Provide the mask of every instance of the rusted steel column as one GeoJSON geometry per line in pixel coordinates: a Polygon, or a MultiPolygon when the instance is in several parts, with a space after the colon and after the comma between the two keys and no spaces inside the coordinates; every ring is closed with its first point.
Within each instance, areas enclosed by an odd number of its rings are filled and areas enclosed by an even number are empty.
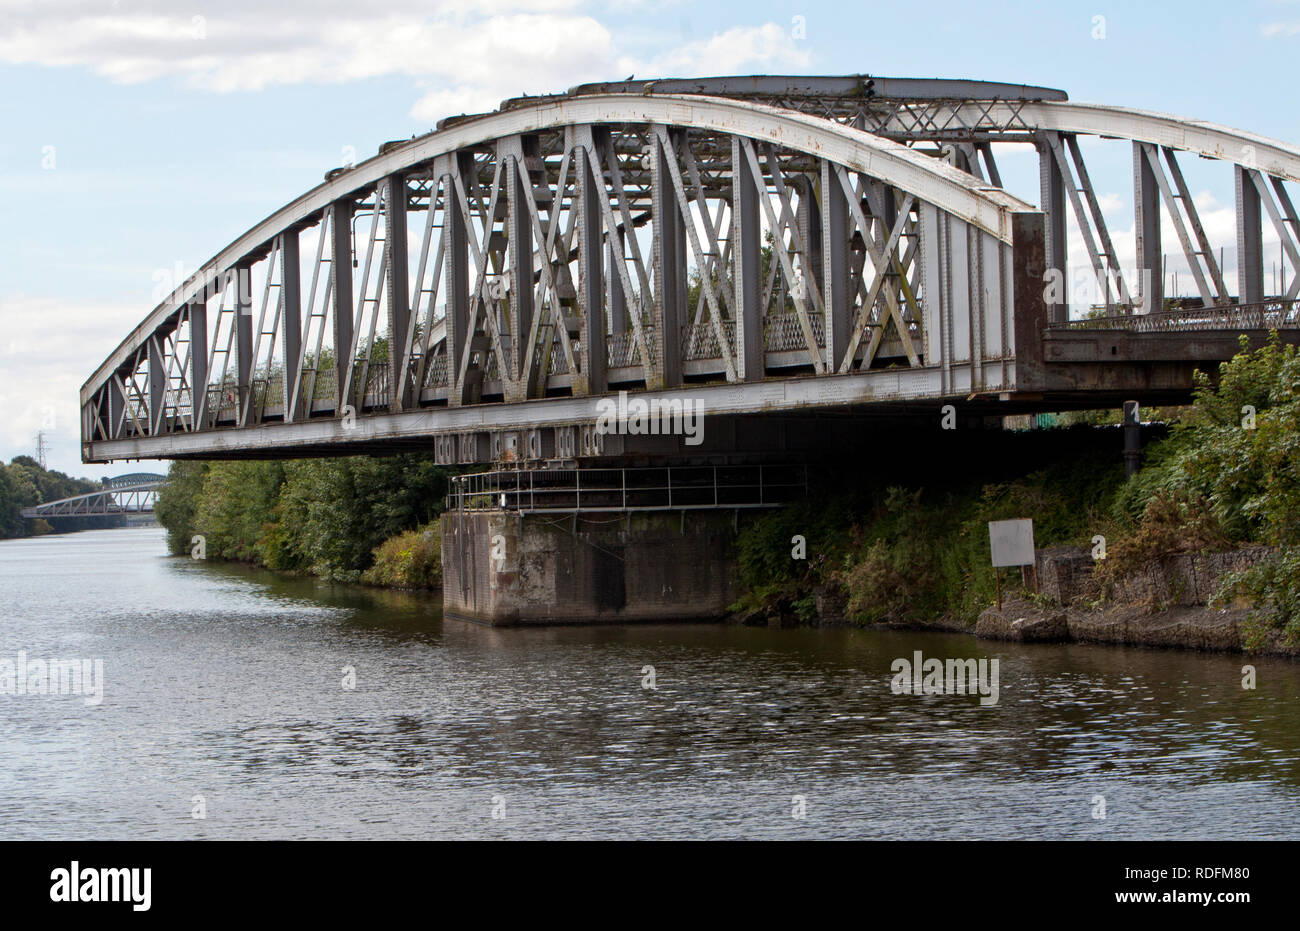
{"type": "Polygon", "coordinates": [[[761,228],[755,175],[740,137],[732,137],[732,167],[733,187],[732,210],[732,244],[735,278],[736,373],[738,381],[758,381],[764,377],[763,310],[760,306],[762,289],[760,234],[761,228]]]}
{"type": "Polygon", "coordinates": [[[579,308],[583,320],[581,360],[582,370],[573,377],[573,394],[600,394],[606,390],[607,354],[603,272],[603,244],[600,198],[604,197],[604,190],[596,185],[593,171],[595,159],[590,149],[582,148],[575,152],[580,161],[578,190],[579,308]]]}
{"type": "Polygon", "coordinates": [[[623,230],[609,234],[610,243],[607,247],[609,270],[607,285],[607,294],[609,321],[609,334],[614,335],[621,335],[629,331],[629,323],[627,315],[627,302],[618,278],[618,256],[626,252],[621,248],[616,250],[612,242],[616,237],[621,247],[624,237],[623,230]]]}
{"type": "Polygon", "coordinates": [[[470,336],[468,329],[471,284],[469,266],[468,228],[466,223],[467,207],[463,193],[463,186],[472,169],[472,156],[455,153],[440,157],[435,163],[435,170],[444,180],[444,226],[446,282],[446,299],[445,353],[448,385],[447,402],[449,407],[459,407],[464,401],[461,367],[462,356],[470,336]]]}
{"type": "Polygon", "coordinates": [[[164,353],[164,344],[165,336],[156,331],[150,337],[147,346],[148,375],[147,379],[148,401],[149,431],[151,435],[158,435],[161,431],[165,401],[166,375],[164,353]]]}
{"type": "Polygon", "coordinates": [[[823,267],[822,277],[825,321],[826,362],[829,370],[834,373],[840,369],[849,343],[850,309],[853,305],[849,256],[851,235],[847,207],[843,190],[836,176],[833,163],[821,160],[821,215],[823,267]]]}
{"type": "Polygon", "coordinates": [[[336,383],[335,394],[335,416],[343,416],[350,402],[344,393],[350,371],[354,324],[353,279],[353,259],[350,235],[353,207],[352,198],[343,198],[330,205],[331,215],[330,230],[332,241],[330,273],[333,304],[333,327],[336,383]]]}
{"type": "Polygon", "coordinates": [[[1012,299],[1016,369],[1016,389],[1021,391],[1041,389],[1045,383],[1043,332],[1048,319],[1048,310],[1044,294],[1043,276],[1046,262],[1044,240],[1045,219],[1043,213],[1017,213],[1012,215],[1012,299]]]}
{"type": "Polygon", "coordinates": [[[654,297],[655,319],[650,326],[658,344],[658,364],[645,366],[647,388],[651,390],[680,385],[682,381],[681,347],[683,322],[687,313],[687,291],[686,232],[668,164],[663,138],[657,134],[652,141],[652,206],[654,229],[653,259],[655,291],[654,297]]]}
{"type": "Polygon", "coordinates": [[[281,324],[283,329],[282,343],[284,378],[284,415],[286,420],[295,419],[300,409],[298,397],[298,386],[302,353],[302,339],[299,234],[297,230],[290,230],[282,234],[280,254],[281,270],[281,282],[280,297],[282,308],[281,324]]]}
{"type": "Polygon", "coordinates": [[[203,300],[196,300],[189,304],[190,336],[190,370],[188,374],[191,392],[191,429],[196,430],[201,429],[205,424],[207,409],[208,368],[209,362],[208,354],[207,305],[203,300]]]}
{"type": "Polygon", "coordinates": [[[531,373],[525,370],[534,313],[534,239],[527,199],[533,193],[523,182],[520,173],[524,163],[524,137],[515,136],[500,140],[497,147],[498,157],[502,159],[501,187],[506,201],[507,246],[509,257],[508,323],[510,332],[508,360],[512,372],[501,372],[506,402],[527,400],[531,373]]]}
{"type": "MultiPolygon", "coordinates": [[[[1050,144],[1045,137],[1038,142],[1040,169],[1041,208],[1045,215],[1044,245],[1045,255],[1044,274],[1052,275],[1052,296],[1047,303],[1048,320],[1052,322],[1064,322],[1068,316],[1070,283],[1069,278],[1066,226],[1066,198],[1064,181],[1050,144]]],[[[1046,278],[1041,285],[1049,284],[1046,278]]]]}
{"type": "Polygon", "coordinates": [[[1234,168],[1236,211],[1238,277],[1238,303],[1257,303],[1264,300],[1264,287],[1261,204],[1259,191],[1254,182],[1251,169],[1236,164],[1234,168]]]}
{"type": "Polygon", "coordinates": [[[252,354],[252,286],[250,265],[242,263],[235,268],[235,302],[236,310],[235,321],[236,367],[238,407],[236,417],[238,423],[242,426],[249,408],[253,363],[252,354]]]}
{"type": "Polygon", "coordinates": [[[1140,428],[1140,412],[1139,401],[1125,401],[1123,407],[1124,458],[1127,478],[1134,476],[1140,470],[1141,441],[1140,428]]]}
{"type": "Polygon", "coordinates": [[[407,205],[405,177],[400,173],[388,177],[384,183],[385,235],[384,252],[389,340],[388,378],[389,384],[389,409],[395,413],[411,406],[412,390],[406,375],[409,358],[408,340],[410,321],[408,266],[407,205]]]}
{"type": "Polygon", "coordinates": [[[1139,278],[1138,291],[1143,313],[1154,313],[1162,311],[1164,306],[1161,231],[1160,192],[1150,164],[1143,151],[1141,142],[1133,142],[1135,225],[1137,274],[1139,278]]]}

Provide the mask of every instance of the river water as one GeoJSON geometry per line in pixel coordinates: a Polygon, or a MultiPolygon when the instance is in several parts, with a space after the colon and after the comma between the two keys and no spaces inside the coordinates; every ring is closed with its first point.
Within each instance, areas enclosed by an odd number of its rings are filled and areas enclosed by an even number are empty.
{"type": "Polygon", "coordinates": [[[281,838],[1295,838],[1300,826],[1300,664],[1285,660],[1105,647],[995,644],[960,635],[846,630],[772,630],[706,625],[496,630],[440,618],[438,598],[340,586],[166,556],[160,529],[129,529],[0,542],[0,666],[19,657],[103,660],[103,701],[67,694],[0,694],[0,819],[6,839],[281,838]],[[976,696],[894,694],[890,664],[918,650],[926,657],[999,659],[999,701],[984,707],[976,696]],[[1245,662],[1256,666],[1257,688],[1241,688],[1245,662]]]}

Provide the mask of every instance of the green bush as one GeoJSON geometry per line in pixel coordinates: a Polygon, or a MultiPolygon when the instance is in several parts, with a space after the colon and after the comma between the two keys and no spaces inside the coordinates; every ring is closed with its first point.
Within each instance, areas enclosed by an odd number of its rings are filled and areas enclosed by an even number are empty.
{"type": "Polygon", "coordinates": [[[900,483],[876,484],[856,474],[846,482],[844,472],[826,471],[817,478],[815,493],[805,501],[761,518],[742,531],[737,545],[745,595],[736,604],[736,610],[788,611],[805,620],[813,618],[811,595],[821,585],[837,585],[845,593],[848,616],[861,623],[953,617],[972,622],[995,597],[995,580],[989,553],[987,521],[1032,516],[1039,546],[1067,543],[1090,545],[1092,535],[1108,525],[1111,502],[1123,482],[1123,467],[1116,450],[1097,440],[1112,434],[1074,427],[1023,439],[994,434],[1017,450],[988,457],[985,438],[972,438],[972,452],[963,454],[974,463],[1024,462],[1023,472],[1003,466],[1001,481],[982,481],[999,473],[989,465],[957,481],[934,472],[932,450],[919,442],[913,450],[905,441],[892,444],[904,453],[898,466],[881,477],[919,476],[934,481],[932,488],[900,483]],[[805,535],[808,545],[807,561],[791,559],[791,536],[805,535]]]}
{"type": "Polygon", "coordinates": [[[1231,548],[1233,544],[1216,511],[1203,496],[1194,495],[1182,487],[1169,491],[1159,487],[1147,502],[1140,521],[1126,532],[1114,536],[1105,561],[1097,570],[1101,578],[1111,581],[1148,566],[1160,558],[1174,554],[1223,551],[1231,548]]]}
{"type": "Polygon", "coordinates": [[[208,470],[192,516],[194,531],[204,536],[208,558],[242,561],[262,565],[266,565],[264,537],[274,528],[280,492],[285,480],[284,467],[278,462],[249,461],[212,463],[208,470]]]}
{"type": "Polygon", "coordinates": [[[900,618],[914,607],[912,586],[908,585],[908,577],[895,565],[898,561],[883,539],[878,539],[857,555],[855,559],[841,577],[849,593],[847,604],[850,615],[863,622],[870,623],[900,618]]]}
{"type": "Polygon", "coordinates": [[[426,523],[441,512],[447,488],[447,472],[425,454],[384,457],[346,457],[316,460],[245,462],[175,463],[155,509],[158,519],[167,530],[169,547],[174,554],[188,553],[195,533],[205,536],[208,558],[243,561],[279,570],[305,570],[334,580],[355,581],[374,563],[377,548],[391,538],[426,523]]]}
{"type": "MultiPolygon", "coordinates": [[[[1193,415],[1151,458],[1155,466],[1147,468],[1121,497],[1130,514],[1139,503],[1145,507],[1133,537],[1163,539],[1166,548],[1180,542],[1184,549],[1218,549],[1253,541],[1275,547],[1274,554],[1263,562],[1225,578],[1218,594],[1220,602],[1240,597],[1255,606],[1255,620],[1269,628],[1282,629],[1293,642],[1300,642],[1300,503],[1300,354],[1295,346],[1284,346],[1275,331],[1262,348],[1251,352],[1243,336],[1241,352],[1220,367],[1217,382],[1199,373],[1193,415]]],[[[1147,545],[1148,555],[1160,548],[1147,545]]]]}
{"type": "Polygon", "coordinates": [[[433,456],[407,455],[387,457],[353,457],[286,463],[286,485],[281,501],[281,520],[305,566],[320,576],[342,580],[354,580],[372,564],[374,550],[390,537],[428,522],[442,510],[447,488],[447,471],[434,464],[433,456]]]}
{"type": "Polygon", "coordinates": [[[438,589],[442,581],[440,529],[436,524],[401,533],[385,541],[375,549],[373,565],[362,574],[361,580],[369,584],[406,589],[438,589]]]}
{"type": "Polygon", "coordinates": [[[207,462],[174,461],[170,466],[167,483],[159,489],[155,504],[155,518],[166,529],[168,550],[174,555],[184,555],[190,552],[192,538],[196,534],[194,514],[203,495],[203,489],[209,467],[207,462]]]}
{"type": "MultiPolygon", "coordinates": [[[[1251,618],[1255,625],[1264,629],[1279,629],[1284,633],[1286,641],[1293,645],[1300,644],[1300,569],[1300,547],[1283,547],[1258,564],[1226,577],[1221,583],[1215,599],[1216,603],[1224,603],[1238,598],[1245,599],[1253,608],[1251,618]]],[[[1247,648],[1259,649],[1248,641],[1247,648]]],[[[1256,644],[1263,638],[1256,636],[1256,644]]]]}

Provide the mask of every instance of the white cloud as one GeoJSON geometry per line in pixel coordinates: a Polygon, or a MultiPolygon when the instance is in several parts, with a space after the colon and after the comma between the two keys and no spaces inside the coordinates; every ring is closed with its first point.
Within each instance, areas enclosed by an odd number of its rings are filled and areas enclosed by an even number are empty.
{"type": "Polygon", "coordinates": [[[596,20],[585,16],[556,17],[521,14],[494,18],[465,29],[455,43],[437,54],[437,71],[431,76],[439,82],[414,104],[412,116],[432,122],[443,116],[494,109],[504,98],[531,94],[564,92],[571,85],[608,76],[616,58],[610,32],[596,20]]]}
{"type": "Polygon", "coordinates": [[[678,77],[691,77],[703,75],[722,75],[749,70],[769,70],[783,68],[803,69],[811,63],[811,56],[806,46],[793,39],[788,28],[771,22],[755,27],[738,26],[704,40],[692,41],[646,60],[627,57],[621,59],[619,70],[649,77],[669,76],[678,77]]]}
{"type": "Polygon", "coordinates": [[[415,118],[433,123],[445,116],[466,113],[480,113],[495,109],[507,95],[498,90],[494,91],[479,86],[462,84],[453,87],[439,88],[428,92],[417,101],[411,109],[411,115],[415,118]]]}
{"type": "Polygon", "coordinates": [[[443,116],[492,109],[505,97],[563,91],[575,83],[615,78],[633,72],[648,76],[677,75],[806,67],[811,57],[780,25],[741,26],[643,58],[619,54],[612,32],[583,8],[585,0],[489,0],[467,7],[451,0],[386,0],[381,12],[347,0],[273,6],[257,0],[229,0],[206,15],[178,11],[166,0],[112,2],[9,0],[0,29],[0,62],[87,68],[117,83],[138,83],[166,77],[178,78],[192,88],[216,92],[253,91],[277,84],[340,83],[387,76],[410,76],[423,93],[412,108],[412,116],[432,122],[443,116]]]}
{"type": "Polygon", "coordinates": [[[7,460],[18,454],[32,454],[35,434],[42,429],[52,443],[51,466],[77,474],[93,471],[79,467],[79,391],[84,379],[142,316],[140,306],[127,304],[75,303],[23,294],[0,296],[0,420],[0,455],[7,460]]]}
{"type": "Polygon", "coordinates": [[[1125,199],[1117,193],[1110,192],[1098,195],[1097,199],[1099,206],[1104,214],[1108,214],[1119,210],[1126,205],[1125,199]]]}
{"type": "Polygon", "coordinates": [[[1284,38],[1294,36],[1300,33],[1300,22],[1275,22],[1267,24],[1261,27],[1261,34],[1266,38],[1284,38]]]}
{"type": "Polygon", "coordinates": [[[0,28],[0,59],[15,63],[87,67],[119,83],[135,83],[165,76],[180,76],[195,88],[219,91],[256,90],[269,85],[306,82],[337,83],[388,75],[425,76],[488,72],[499,66],[517,70],[555,58],[565,34],[582,43],[608,44],[608,34],[590,17],[569,13],[574,0],[499,0],[476,6],[474,15],[465,15],[463,6],[440,0],[424,3],[386,2],[381,15],[360,4],[329,2],[295,10],[238,0],[205,17],[176,12],[170,4],[147,0],[109,11],[75,2],[22,6],[0,28]]]}

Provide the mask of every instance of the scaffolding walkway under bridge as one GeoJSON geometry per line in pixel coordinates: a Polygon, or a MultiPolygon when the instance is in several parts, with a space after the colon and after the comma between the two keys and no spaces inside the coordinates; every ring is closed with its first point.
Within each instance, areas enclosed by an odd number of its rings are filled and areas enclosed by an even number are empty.
{"type": "Polygon", "coordinates": [[[807,472],[803,464],[766,464],[758,465],[732,465],[500,470],[454,476],[446,504],[449,511],[509,510],[523,512],[567,513],[751,509],[779,507],[807,493],[807,472]]]}

